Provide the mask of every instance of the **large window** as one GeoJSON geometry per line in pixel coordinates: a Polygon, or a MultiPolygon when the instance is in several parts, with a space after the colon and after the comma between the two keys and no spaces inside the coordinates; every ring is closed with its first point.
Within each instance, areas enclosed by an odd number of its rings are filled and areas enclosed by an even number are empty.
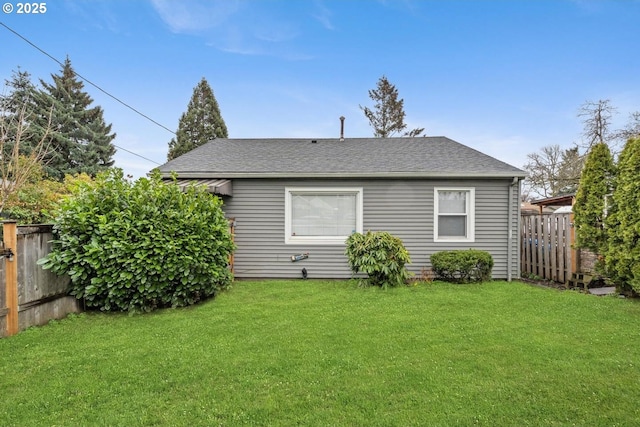
{"type": "Polygon", "coordinates": [[[298,243],[305,244],[341,244],[354,232],[362,232],[362,188],[285,188],[285,243],[292,244],[298,243]]]}
{"type": "Polygon", "coordinates": [[[475,234],[475,192],[473,188],[434,188],[434,241],[474,242],[475,234]]]}

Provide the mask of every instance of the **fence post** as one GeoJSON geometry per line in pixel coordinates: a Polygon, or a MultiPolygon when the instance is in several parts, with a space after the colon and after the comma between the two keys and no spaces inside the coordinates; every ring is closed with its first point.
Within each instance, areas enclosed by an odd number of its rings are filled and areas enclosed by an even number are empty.
{"type": "Polygon", "coordinates": [[[18,260],[17,247],[17,225],[15,220],[7,220],[3,222],[3,241],[5,249],[11,249],[13,253],[12,257],[5,257],[5,281],[6,303],[8,310],[6,320],[7,332],[7,336],[15,335],[18,331],[19,326],[18,317],[18,294],[17,271],[18,260]]]}

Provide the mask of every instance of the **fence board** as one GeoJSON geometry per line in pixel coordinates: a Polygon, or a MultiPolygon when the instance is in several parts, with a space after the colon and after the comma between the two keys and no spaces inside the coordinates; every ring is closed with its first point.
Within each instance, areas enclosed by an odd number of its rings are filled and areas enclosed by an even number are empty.
{"type": "MultiPolygon", "coordinates": [[[[16,235],[17,241],[14,250],[16,254],[14,261],[17,265],[18,323],[18,330],[24,330],[32,326],[43,325],[53,319],[60,319],[71,313],[81,312],[80,303],[73,297],[67,295],[70,280],[68,276],[59,276],[37,265],[37,261],[47,255],[51,249],[52,231],[52,226],[18,226],[16,235]]],[[[4,296],[6,292],[5,265],[7,261],[0,259],[0,313],[0,336],[5,336],[7,329],[4,296]]]]}
{"type": "Polygon", "coordinates": [[[532,276],[561,283],[567,283],[572,276],[572,233],[571,229],[572,223],[572,214],[559,214],[522,215],[522,228],[521,233],[522,275],[527,276],[532,276]]]}

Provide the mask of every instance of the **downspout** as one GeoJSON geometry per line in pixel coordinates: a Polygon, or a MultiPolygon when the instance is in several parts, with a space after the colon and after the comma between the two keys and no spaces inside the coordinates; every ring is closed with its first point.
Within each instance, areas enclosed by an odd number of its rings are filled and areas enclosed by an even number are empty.
{"type": "MultiPolygon", "coordinates": [[[[508,231],[507,264],[507,281],[510,282],[512,281],[512,269],[513,265],[512,261],[513,251],[512,247],[513,245],[513,199],[514,186],[519,183],[518,177],[514,177],[508,188],[508,231]]],[[[519,203],[519,200],[516,202],[519,203]]]]}

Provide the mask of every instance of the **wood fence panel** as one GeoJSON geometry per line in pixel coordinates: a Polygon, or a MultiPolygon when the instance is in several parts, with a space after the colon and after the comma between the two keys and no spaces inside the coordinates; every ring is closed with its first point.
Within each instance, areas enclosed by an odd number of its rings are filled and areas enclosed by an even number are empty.
{"type": "MultiPolygon", "coordinates": [[[[571,225],[566,220],[566,216],[558,217],[559,222],[558,229],[559,231],[557,245],[559,247],[571,247],[571,242],[566,238],[567,234],[567,228],[571,225]]],[[[570,277],[566,277],[566,274],[564,274],[567,264],[566,263],[566,253],[571,253],[570,249],[565,251],[559,251],[558,255],[558,259],[557,268],[559,273],[555,280],[557,282],[566,283],[570,277]]]]}
{"type": "Polygon", "coordinates": [[[68,276],[58,276],[49,270],[45,270],[37,264],[38,260],[46,256],[51,250],[52,231],[50,226],[23,226],[18,228],[18,252],[19,256],[18,273],[19,319],[19,329],[23,330],[33,326],[46,324],[49,320],[62,318],[72,312],[80,312],[79,302],[73,297],[67,295],[70,280],[68,276]]]}
{"type": "Polygon", "coordinates": [[[521,246],[522,261],[521,265],[523,276],[532,276],[561,283],[567,283],[572,275],[572,227],[570,214],[544,214],[540,215],[522,215],[521,246]]]}
{"type": "Polygon", "coordinates": [[[4,299],[7,283],[4,273],[5,262],[17,262],[18,330],[24,330],[32,326],[43,325],[54,319],[60,319],[71,313],[76,313],[82,310],[78,301],[75,297],[67,295],[70,281],[69,276],[58,276],[50,271],[44,269],[37,264],[38,260],[46,256],[51,250],[52,226],[18,226],[16,248],[12,248],[16,254],[13,261],[0,260],[1,269],[0,280],[0,290],[2,294],[0,298],[0,334],[6,335],[7,327],[6,318],[3,314],[3,307],[7,307],[4,299]]]}
{"type": "Polygon", "coordinates": [[[541,277],[545,277],[543,257],[543,244],[540,244],[540,236],[543,236],[543,222],[542,217],[535,218],[536,228],[536,233],[533,242],[535,246],[537,253],[535,274],[541,277]]]}
{"type": "Polygon", "coordinates": [[[558,219],[560,219],[555,215],[549,216],[548,221],[549,230],[548,235],[548,244],[544,247],[549,249],[549,268],[550,272],[548,277],[552,280],[557,282],[559,277],[558,270],[558,250],[559,232],[558,227],[559,223],[558,219]]]}

